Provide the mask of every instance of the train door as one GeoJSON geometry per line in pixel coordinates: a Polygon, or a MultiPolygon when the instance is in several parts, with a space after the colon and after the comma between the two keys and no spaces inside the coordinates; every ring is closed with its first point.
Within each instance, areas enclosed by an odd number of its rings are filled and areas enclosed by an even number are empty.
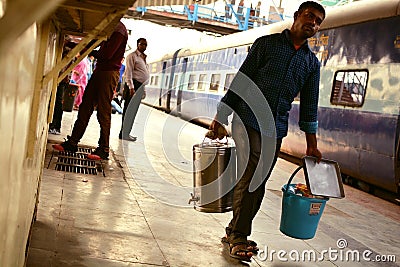
{"type": "Polygon", "coordinates": [[[172,78],[172,74],[171,76],[172,82],[172,86],[170,92],[171,92],[170,97],[170,103],[169,105],[171,114],[176,116],[178,115],[177,108],[177,98],[178,88],[179,84],[178,84],[180,80],[180,76],[179,72],[175,72],[175,73],[172,78]]]}
{"type": "Polygon", "coordinates": [[[182,92],[184,87],[185,79],[187,68],[188,58],[184,58],[183,60],[182,67],[182,74],[178,85],[177,100],[177,110],[179,116],[181,112],[182,95],[182,92]]]}
{"type": "Polygon", "coordinates": [[[171,64],[170,71],[169,70],[170,77],[168,81],[166,81],[167,87],[166,86],[167,91],[166,93],[166,97],[165,101],[166,101],[165,105],[166,109],[165,109],[168,113],[175,108],[171,106],[171,103],[176,102],[176,99],[170,99],[175,96],[172,94],[172,90],[174,89],[173,83],[174,85],[174,78],[177,76],[175,75],[176,71],[177,57],[180,50],[179,48],[174,54],[172,60],[171,64]]]}
{"type": "Polygon", "coordinates": [[[159,104],[160,107],[163,108],[163,102],[162,100],[165,93],[165,86],[166,82],[168,79],[168,75],[166,75],[166,71],[167,63],[165,60],[162,64],[163,64],[162,69],[161,82],[160,87],[159,104]]]}
{"type": "Polygon", "coordinates": [[[177,55],[178,54],[180,50],[177,50],[174,54],[171,63],[170,67],[167,68],[168,64],[168,62],[167,61],[163,62],[162,77],[161,83],[160,98],[160,105],[162,109],[169,113],[171,110],[171,99],[173,83],[175,72],[176,63],[177,55]]]}

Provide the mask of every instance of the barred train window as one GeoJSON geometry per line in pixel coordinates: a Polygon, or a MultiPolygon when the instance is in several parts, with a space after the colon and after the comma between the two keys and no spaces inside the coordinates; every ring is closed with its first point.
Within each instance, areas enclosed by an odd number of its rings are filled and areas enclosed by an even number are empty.
{"type": "Polygon", "coordinates": [[[230,74],[226,74],[224,87],[224,91],[227,91],[228,90],[235,75],[236,74],[232,73],[230,74]]]}
{"type": "Polygon", "coordinates": [[[340,105],[347,106],[358,107],[363,105],[364,101],[368,78],[368,70],[347,70],[343,71],[337,71],[335,74],[330,101],[334,105],[340,105]]]}
{"type": "Polygon", "coordinates": [[[211,79],[210,87],[209,90],[215,92],[217,92],[219,87],[220,79],[221,75],[219,74],[212,74],[211,79]]]}
{"type": "Polygon", "coordinates": [[[190,90],[194,90],[195,83],[195,79],[196,75],[192,74],[189,76],[188,87],[187,89],[190,90]]]}
{"type": "Polygon", "coordinates": [[[206,78],[207,74],[200,74],[199,76],[198,87],[198,91],[205,91],[206,87],[207,87],[206,84],[206,78]]]}

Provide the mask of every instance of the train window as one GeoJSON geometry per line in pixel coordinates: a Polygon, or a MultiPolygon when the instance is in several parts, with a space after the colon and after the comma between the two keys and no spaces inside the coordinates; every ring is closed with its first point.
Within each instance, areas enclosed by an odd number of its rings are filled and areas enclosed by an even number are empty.
{"type": "Polygon", "coordinates": [[[224,91],[227,91],[228,90],[235,75],[236,74],[231,73],[230,74],[226,74],[224,87],[224,91]]]}
{"type": "Polygon", "coordinates": [[[210,91],[217,92],[219,88],[221,75],[219,74],[212,74],[211,79],[211,81],[209,89],[210,91]]]}
{"type": "Polygon", "coordinates": [[[364,102],[365,94],[367,85],[368,77],[368,70],[346,70],[336,72],[333,84],[330,102],[335,105],[351,106],[355,107],[362,106],[364,102]]]}
{"type": "Polygon", "coordinates": [[[159,82],[159,76],[155,76],[155,78],[154,85],[157,86],[158,86],[159,82]]]}
{"type": "Polygon", "coordinates": [[[200,74],[199,77],[198,87],[198,91],[205,91],[206,87],[206,80],[207,74],[200,74]]]}
{"type": "Polygon", "coordinates": [[[189,77],[188,88],[186,89],[190,90],[194,90],[195,84],[195,79],[196,75],[195,74],[191,74],[189,77]]]}

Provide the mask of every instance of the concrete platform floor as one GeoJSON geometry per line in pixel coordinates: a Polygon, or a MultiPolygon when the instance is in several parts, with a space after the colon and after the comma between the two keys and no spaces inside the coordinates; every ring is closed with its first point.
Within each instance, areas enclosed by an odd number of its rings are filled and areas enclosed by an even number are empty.
{"type": "MultiPolygon", "coordinates": [[[[242,263],[229,257],[227,248],[219,240],[224,234],[224,228],[230,219],[231,213],[205,213],[194,210],[188,203],[192,189],[192,145],[202,141],[206,130],[142,105],[132,133],[139,138],[136,142],[121,141],[117,138],[121,122],[121,115],[113,115],[111,134],[112,155],[109,160],[104,162],[105,175],[85,175],[44,168],[40,190],[40,202],[38,207],[37,218],[32,231],[26,266],[102,266],[109,267],[132,266],[355,266],[399,266],[400,258],[400,207],[349,187],[345,186],[346,199],[329,199],[315,237],[309,240],[298,240],[283,235],[279,230],[281,206],[281,186],[285,184],[296,166],[280,158],[267,185],[266,195],[261,208],[254,221],[251,239],[256,240],[261,250],[259,255],[253,257],[251,263],[242,263]],[[390,262],[376,262],[380,258],[390,262]]],[[[62,141],[70,131],[78,113],[64,113],[62,135],[49,135],[47,160],[52,152],[51,143],[62,141]]],[[[81,144],[95,147],[98,140],[99,128],[94,114],[81,144]]],[[[301,174],[297,174],[296,181],[304,181],[301,174]]]]}

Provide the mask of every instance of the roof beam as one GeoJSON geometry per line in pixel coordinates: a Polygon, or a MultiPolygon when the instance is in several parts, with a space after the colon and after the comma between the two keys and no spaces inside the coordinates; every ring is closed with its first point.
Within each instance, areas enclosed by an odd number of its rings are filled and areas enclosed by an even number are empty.
{"type": "MultiPolygon", "coordinates": [[[[61,73],[57,79],[57,83],[59,83],[72,71],[74,67],[80,63],[80,61],[84,59],[87,55],[103,41],[102,39],[99,39],[92,45],[83,53],[81,55],[81,60],[76,60],[76,61],[69,66],[63,73],[61,73]]],[[[71,61],[74,56],[73,54],[68,53],[68,54],[65,58],[71,61]]],[[[86,42],[86,38],[81,42],[86,42]]],[[[65,66],[60,66],[62,65],[56,67],[58,67],[64,68],[63,67],[65,66]]]]}
{"type": "Polygon", "coordinates": [[[66,2],[65,2],[59,6],[66,8],[70,8],[85,11],[95,12],[102,13],[106,12],[107,13],[114,9],[119,9],[115,5],[102,2],[94,1],[84,1],[74,0],[70,0],[66,2]]]}
{"type": "Polygon", "coordinates": [[[108,27],[111,22],[113,22],[116,18],[121,17],[121,15],[125,13],[125,10],[120,11],[111,13],[106,16],[93,30],[86,35],[84,39],[80,42],[69,52],[65,58],[43,77],[44,83],[49,80],[54,76],[58,77],[58,73],[60,72],[62,68],[68,64],[74,56],[90,43],[91,40],[96,39],[103,39],[98,37],[102,33],[104,29],[108,27]]]}

